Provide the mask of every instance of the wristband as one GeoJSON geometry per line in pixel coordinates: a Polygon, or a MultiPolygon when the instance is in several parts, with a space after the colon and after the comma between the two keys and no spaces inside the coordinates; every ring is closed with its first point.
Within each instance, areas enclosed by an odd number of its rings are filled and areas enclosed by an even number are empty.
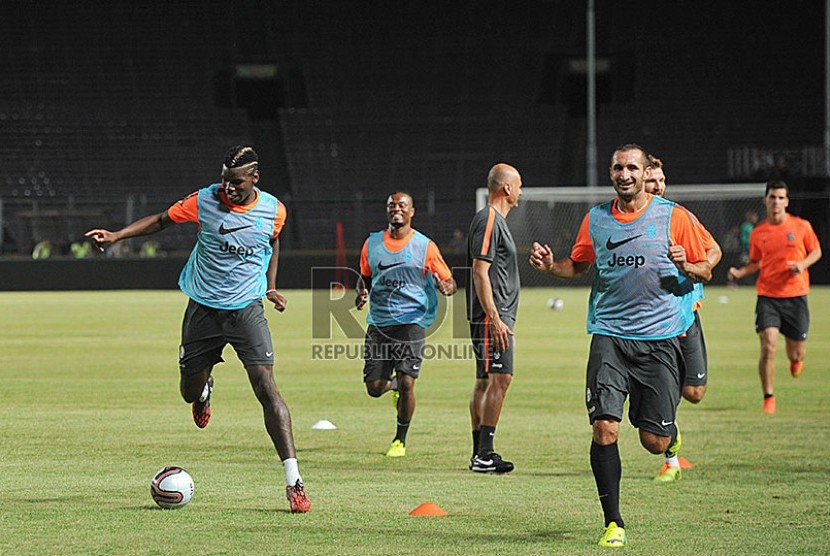
{"type": "Polygon", "coordinates": [[[278,291],[275,289],[268,289],[265,293],[266,296],[271,293],[275,293],[278,291]]]}

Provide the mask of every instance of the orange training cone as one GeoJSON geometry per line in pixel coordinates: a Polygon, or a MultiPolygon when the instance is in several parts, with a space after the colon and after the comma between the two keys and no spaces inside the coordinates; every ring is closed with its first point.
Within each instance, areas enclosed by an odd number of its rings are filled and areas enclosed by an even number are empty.
{"type": "Polygon", "coordinates": [[[420,505],[410,512],[410,515],[417,516],[446,516],[449,514],[436,504],[432,502],[425,502],[420,505]]]}
{"type": "Polygon", "coordinates": [[[685,458],[681,457],[677,457],[680,464],[680,467],[683,469],[693,468],[694,464],[685,458]]]}

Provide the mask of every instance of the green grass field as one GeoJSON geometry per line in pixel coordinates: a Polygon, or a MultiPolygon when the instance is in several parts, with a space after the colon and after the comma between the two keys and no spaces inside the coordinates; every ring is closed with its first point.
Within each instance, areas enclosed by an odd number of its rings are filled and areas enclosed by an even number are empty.
{"type": "MultiPolygon", "coordinates": [[[[361,360],[312,361],[310,292],[286,291],[290,306],[284,315],[267,308],[277,351],[277,382],[291,409],[301,471],[314,506],[308,515],[288,514],[282,472],[262,423],[261,412],[238,360],[230,349],[216,372],[212,422],[198,431],[178,393],[177,349],[186,298],[178,292],[1,293],[0,302],[0,554],[193,554],[390,555],[597,554],[603,520],[588,460],[590,432],[584,405],[584,372],[589,338],[584,331],[586,289],[525,289],[519,316],[515,379],[504,408],[495,448],[517,464],[516,472],[505,476],[475,475],[467,470],[470,448],[468,401],[474,374],[472,360],[427,361],[417,386],[418,406],[409,437],[407,458],[392,461],[382,457],[394,433],[394,413],[388,398],[370,399],[362,386],[361,360]],[[195,477],[194,500],[182,510],[160,511],[151,500],[148,485],[155,471],[168,463],[183,466],[195,477]],[[412,517],[408,512],[424,501],[434,501],[449,513],[449,517],[412,517]],[[554,295],[566,300],[563,312],[548,310],[545,301],[554,295]],[[339,429],[319,432],[310,427],[321,418],[334,422],[339,429]]],[[[662,460],[640,448],[635,429],[623,422],[620,444],[623,461],[622,508],[629,537],[626,553],[650,555],[828,554],[830,480],[827,476],[830,439],[830,288],[815,288],[810,298],[812,325],[804,377],[791,380],[781,344],[778,359],[778,415],[764,415],[757,370],[758,342],[753,330],[754,289],[746,286],[735,291],[712,287],[702,314],[710,355],[710,390],[701,405],[680,404],[679,418],[684,434],[683,455],[697,464],[673,485],[652,483],[662,460]]],[[[433,339],[434,343],[451,344],[448,326],[433,339]]]]}

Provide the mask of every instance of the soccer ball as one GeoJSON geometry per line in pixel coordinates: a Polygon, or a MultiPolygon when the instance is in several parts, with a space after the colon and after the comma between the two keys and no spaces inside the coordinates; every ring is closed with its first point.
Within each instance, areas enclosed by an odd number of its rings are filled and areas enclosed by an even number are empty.
{"type": "Polygon", "coordinates": [[[557,311],[561,311],[564,307],[564,301],[560,298],[550,298],[547,302],[548,307],[553,310],[557,311]]]}
{"type": "Polygon", "coordinates": [[[159,470],[155,475],[150,486],[151,495],[154,501],[161,507],[167,509],[180,508],[187,504],[192,498],[194,491],[194,483],[190,474],[182,468],[175,466],[168,466],[159,470]]]}

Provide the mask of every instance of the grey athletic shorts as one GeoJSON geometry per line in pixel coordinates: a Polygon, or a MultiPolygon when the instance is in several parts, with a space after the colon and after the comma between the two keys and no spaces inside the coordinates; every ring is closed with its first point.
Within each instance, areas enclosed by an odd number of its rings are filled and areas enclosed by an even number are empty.
{"type": "Polygon", "coordinates": [[[685,366],[684,386],[699,386],[706,385],[708,381],[708,359],[705,341],[698,311],[694,312],[695,320],[691,326],[684,335],[679,337],[681,349],[685,366]]]}
{"type": "MultiPolygon", "coordinates": [[[[489,318],[484,322],[470,322],[471,337],[476,361],[476,379],[487,379],[490,373],[513,374],[514,370],[513,358],[515,342],[513,336],[509,336],[510,346],[503,352],[494,351],[490,337],[489,318]]],[[[514,323],[506,319],[504,323],[513,330],[514,323]]]]}
{"type": "Polygon", "coordinates": [[[763,296],[757,296],[755,315],[756,319],[755,323],[756,333],[768,328],[777,328],[787,338],[797,341],[806,341],[808,336],[810,316],[806,296],[787,298],[774,298],[763,296]]]}
{"type": "Polygon", "coordinates": [[[622,421],[625,398],[629,398],[629,420],[633,426],[661,436],[670,436],[681,394],[682,356],[678,338],[662,340],[632,340],[600,335],[593,335],[591,342],[586,381],[587,388],[586,405],[591,423],[600,418],[607,418],[622,421]]]}
{"type": "Polygon", "coordinates": [[[364,363],[363,378],[364,382],[372,382],[378,380],[390,380],[394,371],[401,372],[418,379],[422,361],[425,343],[425,329],[415,324],[383,327],[368,325],[364,345],[364,363]]]}
{"type": "Polygon", "coordinates": [[[273,366],[274,362],[272,341],[269,328],[264,313],[262,301],[258,300],[240,310],[221,310],[204,306],[190,299],[186,309],[182,325],[182,341],[180,346],[179,363],[182,374],[192,374],[223,361],[221,352],[229,342],[244,366],[259,365],[273,366]]]}

